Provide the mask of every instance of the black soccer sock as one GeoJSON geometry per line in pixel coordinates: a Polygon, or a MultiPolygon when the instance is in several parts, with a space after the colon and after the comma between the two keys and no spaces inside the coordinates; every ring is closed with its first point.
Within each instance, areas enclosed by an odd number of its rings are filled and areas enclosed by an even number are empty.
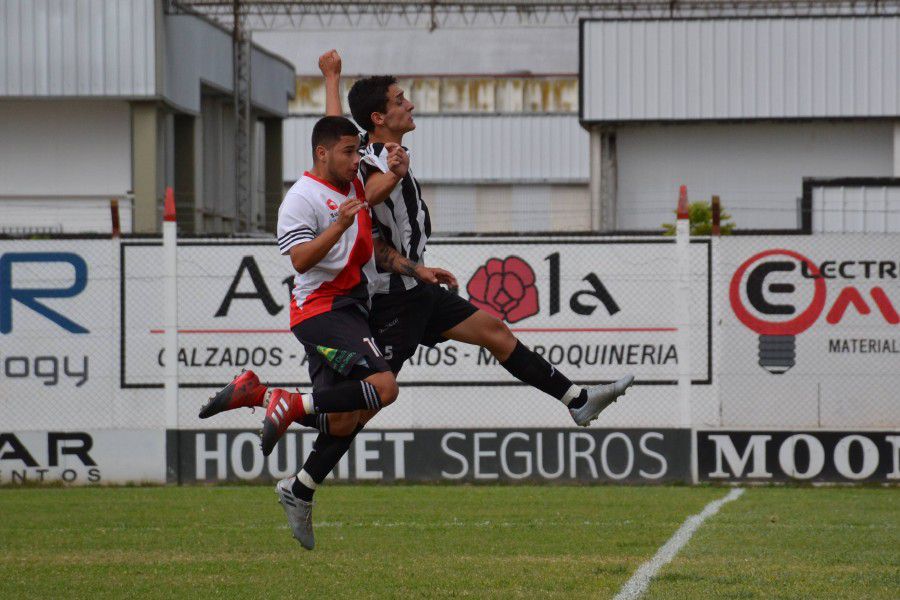
{"type": "Polygon", "coordinates": [[[500,363],[509,373],[521,381],[546,393],[574,408],[578,398],[585,395],[583,391],[543,358],[527,347],[518,340],[517,345],[506,361],[500,363]]]}
{"type": "Polygon", "coordinates": [[[300,418],[295,420],[295,422],[305,427],[316,429],[323,433],[329,433],[328,424],[328,419],[327,414],[305,414],[300,418]]]}
{"type": "Polygon", "coordinates": [[[350,436],[334,436],[323,433],[319,434],[314,442],[312,451],[292,484],[292,491],[300,500],[311,501],[316,488],[335,467],[350,447],[357,433],[364,427],[360,423],[350,436]]]}
{"type": "Polygon", "coordinates": [[[314,412],[319,413],[348,412],[358,410],[378,410],[382,406],[379,394],[373,385],[365,381],[344,381],[324,390],[316,391],[311,395],[314,412]]]}

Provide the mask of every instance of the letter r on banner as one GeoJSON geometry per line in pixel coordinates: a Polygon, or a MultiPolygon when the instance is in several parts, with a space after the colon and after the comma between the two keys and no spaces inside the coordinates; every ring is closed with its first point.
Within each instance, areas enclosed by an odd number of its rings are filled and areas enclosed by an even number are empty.
{"type": "Polygon", "coordinates": [[[6,334],[12,332],[12,314],[13,302],[16,301],[40,314],[69,332],[78,334],[89,333],[87,329],[37,300],[39,298],[66,298],[76,296],[84,290],[87,284],[87,264],[81,256],[67,252],[31,252],[29,253],[6,253],[0,256],[0,333],[6,334]],[[12,277],[13,267],[15,263],[68,263],[74,268],[74,282],[68,287],[34,288],[24,287],[14,288],[12,277]]]}

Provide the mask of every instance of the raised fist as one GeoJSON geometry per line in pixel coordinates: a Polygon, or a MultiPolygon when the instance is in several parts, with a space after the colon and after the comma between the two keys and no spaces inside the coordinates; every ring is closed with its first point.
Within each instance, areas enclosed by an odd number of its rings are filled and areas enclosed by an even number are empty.
{"type": "Polygon", "coordinates": [[[333,49],[326,52],[319,57],[318,63],[320,70],[325,77],[340,77],[342,65],[341,58],[337,51],[333,49]]]}

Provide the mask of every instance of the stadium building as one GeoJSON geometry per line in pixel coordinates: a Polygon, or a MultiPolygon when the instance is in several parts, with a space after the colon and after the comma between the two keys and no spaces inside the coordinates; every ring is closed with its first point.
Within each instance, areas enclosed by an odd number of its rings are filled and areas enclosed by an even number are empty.
{"type": "Polygon", "coordinates": [[[894,218],[878,217],[899,201],[895,179],[900,173],[899,22],[890,5],[857,2],[841,11],[826,5],[760,2],[745,10],[725,2],[665,12],[651,2],[620,10],[596,9],[569,14],[548,9],[530,18],[496,9],[434,19],[410,4],[405,20],[388,10],[350,15],[282,7],[266,18],[264,2],[253,2],[251,79],[252,107],[250,201],[239,210],[235,190],[233,70],[228,12],[211,9],[223,3],[146,0],[96,3],[6,0],[1,4],[7,32],[0,81],[3,157],[0,197],[6,208],[2,229],[16,232],[38,209],[48,231],[108,231],[108,198],[119,197],[124,231],[156,232],[164,188],[174,186],[181,233],[271,232],[274,212],[284,191],[308,167],[308,140],[312,125],[324,111],[324,89],[315,59],[324,50],[337,47],[344,59],[343,92],[362,74],[393,73],[416,105],[417,129],[406,138],[437,232],[654,231],[673,219],[671,206],[679,185],[687,185],[692,200],[719,196],[740,230],[813,231],[900,227],[894,218]],[[806,179],[852,178],[853,193],[828,193],[829,211],[812,211],[826,201],[806,179]],[[858,223],[838,210],[847,203],[871,206],[874,212],[858,223]],[[42,160],[25,159],[25,148],[40,148],[42,160]]]}
{"type": "Polygon", "coordinates": [[[294,90],[294,69],[283,59],[255,45],[252,51],[253,86],[251,114],[252,132],[251,205],[241,212],[235,200],[232,44],[230,32],[201,16],[165,12],[161,0],[102,1],[4,0],[0,3],[0,176],[1,233],[110,232],[110,198],[118,199],[122,232],[157,233],[165,188],[174,187],[181,233],[229,233],[272,229],[281,198],[282,122],[294,90]]]}
{"type": "Polygon", "coordinates": [[[591,195],[599,201],[604,228],[646,229],[669,219],[672,190],[684,183],[697,199],[719,194],[740,229],[786,230],[897,231],[900,223],[895,215],[883,220],[884,210],[898,207],[897,182],[877,181],[900,176],[900,17],[896,16],[824,16],[697,19],[584,21],[580,33],[582,103],[579,115],[591,134],[591,195]],[[803,198],[804,178],[875,178],[846,184],[869,197],[837,198],[826,216],[822,205],[803,198]],[[872,214],[858,213],[844,221],[840,208],[862,201],[872,214]]]}
{"type": "MultiPolygon", "coordinates": [[[[500,23],[476,12],[466,20],[449,20],[432,29],[385,17],[361,16],[354,22],[334,15],[325,25],[309,16],[275,20],[270,30],[257,32],[254,39],[292,61],[299,75],[285,134],[285,181],[290,185],[303,170],[310,127],[324,109],[324,89],[314,60],[322,50],[335,47],[344,55],[345,93],[358,75],[393,73],[416,105],[418,129],[408,136],[415,170],[439,232],[654,231],[673,219],[671,204],[680,185],[687,185],[693,200],[718,195],[740,230],[808,231],[839,227],[865,231],[864,222],[845,223],[836,208],[828,224],[813,216],[810,186],[804,198],[804,179],[852,178],[857,192],[833,202],[870,203],[878,222],[886,207],[900,201],[894,179],[900,174],[899,18],[875,3],[856,3],[837,17],[835,6],[758,2],[755,8],[724,2],[678,12],[657,12],[649,2],[581,21],[547,13],[543,18],[500,23]]],[[[900,227],[893,219],[887,229],[900,227]]]]}

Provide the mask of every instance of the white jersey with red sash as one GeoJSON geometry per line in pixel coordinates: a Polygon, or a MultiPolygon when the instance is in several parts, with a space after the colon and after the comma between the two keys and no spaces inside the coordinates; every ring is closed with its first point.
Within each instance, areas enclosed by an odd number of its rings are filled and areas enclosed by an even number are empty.
{"type": "MultiPolygon", "coordinates": [[[[355,304],[368,310],[370,299],[369,285],[375,280],[376,270],[373,253],[372,224],[367,206],[358,212],[354,222],[320,262],[302,274],[295,274],[290,309],[290,328],[309,318],[341,307],[355,304]]],[[[293,246],[312,240],[337,220],[339,205],[349,198],[365,199],[363,186],[357,178],[343,190],[306,172],[288,191],[279,209],[277,228],[277,238],[280,252],[286,256],[293,246]]]]}

